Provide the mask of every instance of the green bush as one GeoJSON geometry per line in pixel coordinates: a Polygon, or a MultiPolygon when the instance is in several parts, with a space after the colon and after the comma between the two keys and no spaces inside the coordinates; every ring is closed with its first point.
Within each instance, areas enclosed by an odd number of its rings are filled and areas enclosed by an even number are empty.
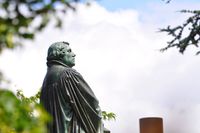
{"type": "Polygon", "coordinates": [[[14,95],[12,91],[0,89],[0,133],[46,133],[47,131],[46,125],[47,123],[50,119],[49,115],[45,112],[41,106],[37,103],[32,102],[32,103],[21,100],[14,95]]]}

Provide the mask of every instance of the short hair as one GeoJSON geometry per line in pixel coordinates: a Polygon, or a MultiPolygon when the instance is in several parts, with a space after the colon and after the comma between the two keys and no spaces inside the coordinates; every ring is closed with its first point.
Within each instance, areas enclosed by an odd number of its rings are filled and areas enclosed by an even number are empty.
{"type": "Polygon", "coordinates": [[[62,41],[64,42],[56,42],[51,45],[48,50],[47,61],[56,60],[60,60],[61,61],[65,53],[64,48],[67,46],[65,45],[70,45],[68,44],[70,43],[66,42],[62,41]]]}

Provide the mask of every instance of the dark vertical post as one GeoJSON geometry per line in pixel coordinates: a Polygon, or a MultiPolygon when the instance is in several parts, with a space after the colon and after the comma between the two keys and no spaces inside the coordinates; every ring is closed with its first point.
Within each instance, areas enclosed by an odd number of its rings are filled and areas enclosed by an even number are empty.
{"type": "Polygon", "coordinates": [[[163,122],[162,118],[156,117],[145,117],[147,118],[142,118],[138,121],[140,121],[140,133],[163,133],[163,122]]]}

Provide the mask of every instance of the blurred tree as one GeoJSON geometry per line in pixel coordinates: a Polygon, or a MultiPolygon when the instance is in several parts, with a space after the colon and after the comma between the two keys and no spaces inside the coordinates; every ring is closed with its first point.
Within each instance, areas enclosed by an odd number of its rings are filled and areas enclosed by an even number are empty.
{"type": "Polygon", "coordinates": [[[0,89],[0,133],[45,133],[47,132],[46,123],[50,121],[50,117],[38,103],[34,102],[34,97],[31,101],[24,100],[24,98],[20,97],[22,92],[18,92],[21,94],[18,94],[19,98],[16,97],[11,91],[0,89]]]}
{"type": "MultiPolygon", "coordinates": [[[[25,39],[31,40],[34,39],[35,34],[38,32],[42,31],[52,19],[56,20],[56,24],[55,27],[61,27],[62,25],[62,19],[63,18],[59,17],[58,13],[62,13],[64,14],[66,13],[68,9],[76,11],[76,4],[83,1],[79,0],[1,0],[0,3],[0,53],[3,49],[8,48],[14,48],[22,44],[22,40],[25,39]],[[37,23],[33,24],[36,20],[37,18],[37,23]]],[[[85,1],[86,5],[87,3],[89,2],[85,1]]]]}
{"type": "MultiPolygon", "coordinates": [[[[179,12],[184,13],[190,13],[193,15],[189,17],[188,17],[184,23],[177,26],[173,27],[170,26],[170,25],[165,28],[161,28],[160,31],[162,32],[166,32],[170,37],[171,35],[172,39],[166,43],[169,44],[165,47],[161,49],[161,51],[165,51],[170,48],[175,47],[179,50],[179,52],[183,54],[185,51],[187,47],[192,45],[197,47],[199,46],[200,38],[200,10],[192,10],[194,11],[188,10],[182,10],[179,12]]],[[[172,0],[162,0],[168,3],[172,0]]],[[[200,51],[196,51],[197,56],[200,52],[200,51]]]]}
{"type": "MultiPolygon", "coordinates": [[[[62,19],[59,14],[64,14],[68,11],[66,10],[71,10],[76,11],[76,7],[77,3],[84,3],[87,5],[91,5],[89,4],[91,3],[86,0],[0,0],[0,53],[5,49],[12,49],[23,44],[23,40],[33,40],[35,36],[36,33],[40,32],[45,29],[45,27],[49,24],[51,20],[55,20],[56,22],[55,27],[57,28],[61,28],[62,26],[62,19]]],[[[4,78],[3,73],[3,72],[0,71],[0,84],[1,84],[3,80],[4,82],[8,80],[4,78]]]]}

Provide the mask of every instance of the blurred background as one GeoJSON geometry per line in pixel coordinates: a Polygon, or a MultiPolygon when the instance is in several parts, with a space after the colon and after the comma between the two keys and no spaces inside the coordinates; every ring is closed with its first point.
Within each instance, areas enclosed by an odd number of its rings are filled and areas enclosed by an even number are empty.
{"type": "MultiPolygon", "coordinates": [[[[46,64],[47,49],[53,42],[64,41],[69,42],[72,49],[76,56],[76,64],[74,68],[81,73],[93,90],[98,98],[102,109],[116,114],[116,120],[110,121],[105,121],[105,126],[113,133],[139,133],[139,118],[144,117],[163,117],[164,133],[199,133],[200,116],[199,75],[200,62],[199,57],[195,55],[198,50],[195,46],[189,46],[182,55],[177,47],[171,48],[162,53],[160,49],[166,47],[169,40],[174,38],[166,33],[159,32],[160,29],[165,28],[169,25],[173,26],[180,25],[186,22],[187,18],[193,15],[192,13],[179,13],[181,9],[194,10],[200,8],[200,2],[197,0],[173,0],[169,2],[160,0],[139,0],[141,1],[128,0],[73,1],[67,4],[59,3],[55,3],[51,6],[47,7],[50,1],[46,0],[29,7],[35,12],[31,13],[24,2],[15,10],[15,2],[11,3],[10,8],[6,7],[5,1],[0,2],[1,6],[0,34],[1,52],[0,56],[1,84],[1,88],[8,88],[15,93],[17,89],[21,89],[27,97],[34,95],[39,91],[41,86],[47,69],[46,64]],[[17,16],[17,12],[23,15],[17,16]],[[21,17],[23,21],[17,20],[21,17]],[[5,9],[11,10],[8,13],[5,9]]],[[[184,35],[188,33],[188,30],[184,35]]]]}

